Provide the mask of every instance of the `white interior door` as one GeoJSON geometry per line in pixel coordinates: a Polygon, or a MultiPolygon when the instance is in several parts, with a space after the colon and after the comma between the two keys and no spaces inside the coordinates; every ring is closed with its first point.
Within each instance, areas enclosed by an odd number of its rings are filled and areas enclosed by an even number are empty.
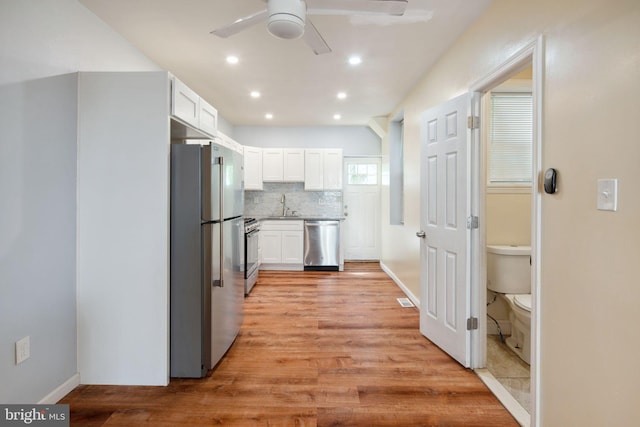
{"type": "Polygon", "coordinates": [[[380,260],[380,158],[344,158],[344,179],[343,200],[345,220],[343,226],[344,237],[343,241],[344,247],[344,256],[346,260],[380,260]]]}
{"type": "Polygon", "coordinates": [[[467,125],[470,95],[465,94],[424,112],[421,117],[421,231],[416,234],[421,237],[420,310],[420,332],[466,367],[470,367],[470,332],[466,329],[470,311],[470,232],[467,228],[467,220],[470,210],[470,167],[467,125]]]}

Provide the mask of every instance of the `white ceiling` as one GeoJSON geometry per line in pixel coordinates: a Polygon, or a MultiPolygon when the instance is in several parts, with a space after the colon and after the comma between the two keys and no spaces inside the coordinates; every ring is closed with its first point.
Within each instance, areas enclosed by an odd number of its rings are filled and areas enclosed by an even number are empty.
{"type": "Polygon", "coordinates": [[[222,116],[234,125],[314,126],[319,125],[364,125],[373,117],[388,115],[442,54],[488,5],[491,0],[410,0],[404,17],[340,16],[308,16],[332,49],[331,53],[315,56],[303,40],[280,40],[269,34],[263,22],[225,39],[212,35],[210,31],[265,8],[264,0],[79,0],[87,7],[157,64],[175,75],[217,108],[222,116]],[[353,54],[361,55],[363,63],[355,68],[346,61],[353,54]],[[241,62],[233,66],[226,63],[225,57],[232,54],[238,56],[241,62]],[[263,94],[260,99],[252,99],[248,93],[256,89],[263,94]],[[345,100],[338,100],[336,94],[342,90],[349,95],[345,100]],[[263,117],[268,111],[275,116],[269,122],[263,117]],[[342,114],[340,122],[333,119],[334,113],[342,114]]]}

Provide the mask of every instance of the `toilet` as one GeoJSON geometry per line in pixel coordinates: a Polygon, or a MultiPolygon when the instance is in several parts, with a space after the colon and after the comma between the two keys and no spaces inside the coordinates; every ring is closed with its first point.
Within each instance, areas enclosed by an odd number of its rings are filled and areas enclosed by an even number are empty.
{"type": "Polygon", "coordinates": [[[507,344],[521,359],[530,365],[531,305],[531,271],[530,258],[531,250],[530,246],[487,245],[487,288],[500,295],[509,306],[509,318],[511,325],[511,336],[505,340],[507,344]]]}

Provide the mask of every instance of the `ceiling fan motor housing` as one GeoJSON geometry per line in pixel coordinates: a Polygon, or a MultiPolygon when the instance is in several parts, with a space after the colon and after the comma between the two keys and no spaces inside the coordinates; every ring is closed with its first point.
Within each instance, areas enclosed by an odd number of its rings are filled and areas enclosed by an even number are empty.
{"type": "Polygon", "coordinates": [[[305,1],[299,0],[268,0],[268,22],[267,27],[269,32],[276,37],[283,39],[293,39],[300,38],[304,32],[306,7],[305,1]]]}

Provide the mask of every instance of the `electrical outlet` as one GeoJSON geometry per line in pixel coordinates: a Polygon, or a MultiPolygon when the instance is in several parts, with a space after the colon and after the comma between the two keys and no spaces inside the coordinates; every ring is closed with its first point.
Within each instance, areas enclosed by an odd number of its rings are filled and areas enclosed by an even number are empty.
{"type": "Polygon", "coordinates": [[[30,357],[30,338],[31,337],[27,336],[23,338],[16,342],[15,346],[16,350],[16,365],[21,363],[30,357]]]}

